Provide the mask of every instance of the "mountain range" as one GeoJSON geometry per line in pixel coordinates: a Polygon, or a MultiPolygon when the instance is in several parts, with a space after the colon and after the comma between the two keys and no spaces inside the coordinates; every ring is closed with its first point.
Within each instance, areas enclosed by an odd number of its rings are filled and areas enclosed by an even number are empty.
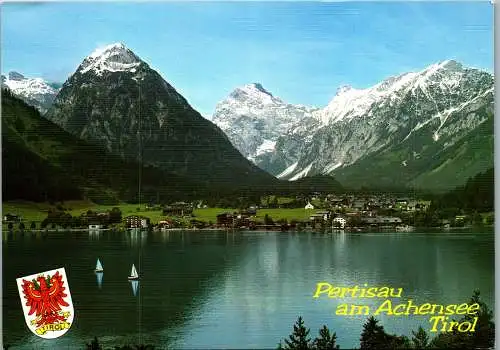
{"type": "Polygon", "coordinates": [[[171,172],[211,184],[239,184],[247,186],[274,182],[274,178],[243,157],[232,145],[224,133],[217,126],[201,116],[178,92],[144,61],[120,42],[95,51],[85,58],[73,74],[65,81],[45,117],[78,138],[101,146],[111,153],[171,172]]]}
{"type": "Polygon", "coordinates": [[[493,77],[490,73],[467,67],[453,60],[436,63],[422,70],[391,77],[370,88],[356,89],[349,86],[341,86],[332,100],[323,109],[287,103],[256,82],[235,89],[228,97],[216,105],[212,122],[205,119],[158,73],[123,44],[117,43],[95,51],[83,60],[74,73],[62,84],[49,83],[39,78],[27,78],[13,71],[2,77],[2,86],[35,108],[47,119],[78,139],[99,147],[105,152],[179,176],[187,177],[203,186],[207,185],[292,189],[294,185],[284,185],[275,178],[294,181],[307,177],[312,184],[331,180],[333,186],[340,186],[331,176],[348,187],[397,188],[444,190],[464,184],[468,178],[493,166],[493,77]]]}
{"type": "Polygon", "coordinates": [[[487,72],[466,67],[455,61],[449,60],[434,64],[418,72],[412,72],[389,78],[370,88],[358,90],[347,85],[339,88],[335,97],[323,108],[310,108],[286,103],[257,83],[246,85],[237,89],[217,105],[212,119],[227,135],[240,152],[260,167],[281,179],[296,180],[302,177],[320,174],[333,176],[344,185],[351,187],[402,187],[439,190],[449,189],[462,184],[470,177],[493,166],[493,119],[494,83],[493,76],[487,72]]]}
{"type": "Polygon", "coordinates": [[[278,180],[243,157],[219,128],[196,112],[178,92],[144,61],[122,44],[113,44],[94,52],[83,60],[74,73],[60,87],[48,110],[40,107],[44,96],[35,94],[40,86],[48,86],[38,78],[36,86],[27,82],[31,80],[13,72],[2,83],[3,188],[5,200],[20,199],[40,201],[87,198],[97,202],[115,203],[120,200],[132,201],[157,200],[168,201],[191,198],[219,198],[243,193],[288,192],[301,193],[319,190],[341,189],[340,183],[329,177],[317,177],[294,183],[278,180]],[[13,89],[12,81],[23,82],[22,89],[13,89]],[[40,103],[33,103],[33,96],[40,98],[40,103]]]}

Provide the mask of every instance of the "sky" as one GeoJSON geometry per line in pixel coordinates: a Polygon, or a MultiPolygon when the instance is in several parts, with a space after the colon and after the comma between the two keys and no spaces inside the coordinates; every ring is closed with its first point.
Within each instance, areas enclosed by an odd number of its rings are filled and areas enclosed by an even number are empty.
{"type": "Polygon", "coordinates": [[[339,86],[350,85],[356,88],[367,88],[389,77],[411,71],[418,71],[431,64],[448,59],[455,59],[465,65],[493,72],[493,6],[488,2],[348,2],[97,2],[3,3],[1,10],[1,70],[3,74],[15,70],[29,77],[41,77],[50,81],[64,82],[76,69],[83,59],[97,48],[111,43],[122,42],[156,70],[204,116],[210,118],[217,104],[238,87],[248,83],[259,82],[270,92],[289,103],[323,107],[334,97],[339,86]]]}

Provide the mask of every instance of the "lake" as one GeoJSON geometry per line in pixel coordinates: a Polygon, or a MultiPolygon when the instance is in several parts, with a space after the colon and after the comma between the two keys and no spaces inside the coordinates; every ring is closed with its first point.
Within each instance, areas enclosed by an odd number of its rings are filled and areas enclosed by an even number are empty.
{"type": "MultiPolygon", "coordinates": [[[[335,316],[335,309],[341,302],[363,304],[375,307],[381,303],[380,299],[345,299],[313,298],[317,283],[325,281],[340,287],[387,286],[404,289],[398,303],[411,299],[416,303],[456,304],[468,301],[474,289],[479,289],[483,300],[494,308],[494,233],[490,232],[402,233],[334,233],[330,234],[263,232],[157,232],[140,234],[104,232],[99,234],[79,233],[50,233],[45,237],[39,233],[9,236],[3,232],[3,340],[13,348],[39,349],[81,349],[96,336],[103,345],[153,344],[159,348],[275,348],[280,340],[288,336],[297,317],[302,315],[314,338],[323,324],[336,332],[341,349],[359,345],[359,338],[366,316],[335,316]],[[75,310],[74,324],[65,335],[54,340],[44,340],[31,333],[25,324],[15,278],[65,266],[75,310]],[[142,277],[134,294],[133,286],[127,279],[133,262],[142,277]],[[105,271],[100,282],[94,272],[97,257],[101,260],[105,271]]],[[[390,317],[378,315],[387,332],[407,335],[421,324],[428,331],[430,326],[428,316],[390,317]]]]}

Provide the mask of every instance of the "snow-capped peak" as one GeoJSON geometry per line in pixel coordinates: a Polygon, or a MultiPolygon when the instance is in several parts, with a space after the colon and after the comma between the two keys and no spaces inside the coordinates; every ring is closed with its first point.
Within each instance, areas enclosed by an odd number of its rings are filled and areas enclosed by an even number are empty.
{"type": "Polygon", "coordinates": [[[268,95],[273,96],[270,92],[263,87],[260,83],[253,83],[245,85],[245,88],[248,89],[252,90],[256,90],[263,93],[268,95]]]}
{"type": "Polygon", "coordinates": [[[336,95],[340,95],[353,89],[352,86],[348,85],[344,85],[340,86],[337,90],[336,95]]]}
{"type": "Polygon", "coordinates": [[[237,88],[230,94],[230,98],[243,102],[243,101],[248,102],[256,103],[264,105],[275,104],[282,104],[283,102],[279,98],[275,97],[259,83],[250,83],[237,88]]]}
{"type": "Polygon", "coordinates": [[[396,151],[395,145],[403,144],[411,149],[416,146],[408,143],[409,135],[420,141],[439,144],[449,148],[470,130],[485,121],[489,112],[482,111],[483,106],[492,111],[493,76],[486,72],[464,66],[453,60],[445,60],[414,71],[390,77],[368,88],[354,88],[348,85],[340,86],[328,105],[320,109],[314,109],[282,102],[265,104],[264,101],[276,101],[274,97],[257,84],[249,84],[236,89],[233,94],[218,104],[212,120],[223,130],[236,148],[252,162],[282,179],[296,180],[301,177],[319,174],[335,175],[340,168],[350,167],[359,160],[381,150],[396,151]]]}
{"type": "Polygon", "coordinates": [[[109,71],[113,72],[120,71],[129,71],[134,73],[136,69],[142,62],[138,56],[137,56],[122,43],[114,43],[94,50],[83,62],[79,68],[79,73],[85,73],[89,71],[92,71],[98,75],[101,75],[103,71],[109,71]]]}
{"type": "Polygon", "coordinates": [[[41,113],[45,113],[53,101],[58,92],[58,90],[49,85],[43,78],[27,78],[18,72],[10,71],[7,78],[2,75],[2,85],[6,85],[11,90],[13,94],[24,100],[27,103],[37,108],[41,113]]]}
{"type": "Polygon", "coordinates": [[[89,56],[89,57],[94,58],[101,56],[107,52],[112,51],[123,51],[128,50],[124,44],[119,42],[118,43],[114,43],[103,47],[96,48],[89,56]]]}
{"type": "Polygon", "coordinates": [[[465,71],[462,65],[456,61],[452,60],[445,60],[429,66],[418,72],[411,72],[391,77],[370,88],[362,89],[355,89],[350,86],[343,86],[339,87],[335,96],[325,108],[315,114],[316,118],[321,121],[324,125],[341,120],[365,115],[369,115],[371,106],[375,103],[386,99],[393,101],[400,99],[406,92],[413,91],[418,88],[426,93],[428,88],[434,81],[439,80],[444,88],[459,84],[465,71]]]}
{"type": "Polygon", "coordinates": [[[225,99],[217,104],[212,120],[217,125],[229,136],[232,142],[241,153],[250,159],[261,158],[274,151],[277,140],[281,134],[299,121],[310,116],[313,110],[304,106],[298,106],[285,103],[279,97],[274,96],[259,83],[252,83],[238,87],[225,99]]]}

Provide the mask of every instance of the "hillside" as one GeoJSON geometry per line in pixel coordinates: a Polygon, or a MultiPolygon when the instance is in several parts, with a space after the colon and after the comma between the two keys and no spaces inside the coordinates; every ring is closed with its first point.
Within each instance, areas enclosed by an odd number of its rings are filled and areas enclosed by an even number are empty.
{"type": "Polygon", "coordinates": [[[191,180],[150,167],[142,167],[136,162],[123,160],[121,157],[109,154],[102,148],[77,139],[56,125],[42,117],[37,110],[15,97],[8,90],[2,90],[2,143],[3,201],[18,199],[34,201],[62,200],[87,198],[97,202],[115,202],[119,200],[138,202],[139,177],[141,177],[142,200],[154,199],[169,200],[188,197],[195,192],[202,195],[205,188],[191,180]]]}

